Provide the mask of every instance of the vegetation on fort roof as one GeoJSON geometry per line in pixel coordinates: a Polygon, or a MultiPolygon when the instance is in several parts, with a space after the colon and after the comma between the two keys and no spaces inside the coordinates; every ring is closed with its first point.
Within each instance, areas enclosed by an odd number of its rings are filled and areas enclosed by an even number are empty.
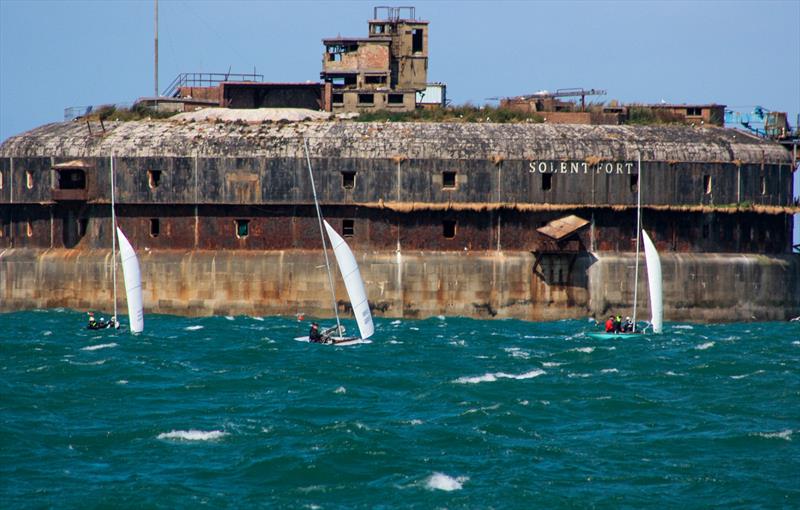
{"type": "Polygon", "coordinates": [[[505,108],[486,106],[477,107],[473,105],[468,104],[464,105],[445,108],[419,109],[409,112],[394,112],[382,110],[371,112],[362,112],[354,120],[358,122],[454,122],[477,123],[483,122],[498,123],[540,123],[544,121],[541,115],[515,111],[505,108]]]}
{"type": "Polygon", "coordinates": [[[161,119],[170,117],[180,112],[160,112],[146,106],[140,105],[135,105],[130,108],[118,108],[112,105],[101,107],[84,117],[85,119],[94,120],[131,121],[149,119],[161,119]]]}
{"type": "Polygon", "coordinates": [[[671,124],[683,124],[683,118],[676,114],[666,111],[657,111],[647,107],[635,106],[629,106],[627,117],[624,121],[625,124],[638,125],[671,124]]]}

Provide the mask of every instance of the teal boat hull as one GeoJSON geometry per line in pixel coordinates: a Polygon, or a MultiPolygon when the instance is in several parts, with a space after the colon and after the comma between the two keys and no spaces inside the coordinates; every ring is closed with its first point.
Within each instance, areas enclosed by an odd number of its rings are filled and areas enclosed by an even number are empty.
{"type": "Polygon", "coordinates": [[[643,333],[617,333],[595,332],[591,332],[586,335],[592,338],[600,340],[630,339],[638,339],[647,336],[643,333]]]}

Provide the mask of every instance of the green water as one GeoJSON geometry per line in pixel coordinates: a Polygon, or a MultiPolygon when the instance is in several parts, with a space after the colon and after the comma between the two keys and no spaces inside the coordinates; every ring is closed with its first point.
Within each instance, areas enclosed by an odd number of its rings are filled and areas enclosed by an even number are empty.
{"type": "Polygon", "coordinates": [[[377,319],[373,342],[345,348],[294,342],[293,337],[307,333],[308,322],[276,317],[185,318],[148,315],[145,334],[84,330],[84,313],[53,310],[0,315],[2,354],[0,358],[1,411],[0,500],[4,508],[158,507],[163,508],[452,508],[796,508],[800,507],[800,323],[709,325],[667,324],[663,335],[632,341],[597,341],[584,336],[592,328],[585,320],[537,323],[440,318],[421,321],[377,319]]]}

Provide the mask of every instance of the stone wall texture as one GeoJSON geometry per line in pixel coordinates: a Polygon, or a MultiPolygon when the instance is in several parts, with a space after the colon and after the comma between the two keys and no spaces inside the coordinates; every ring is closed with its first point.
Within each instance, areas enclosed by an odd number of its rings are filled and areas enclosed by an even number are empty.
{"type": "MultiPolygon", "coordinates": [[[[535,259],[531,254],[494,252],[466,253],[407,253],[379,252],[357,255],[373,312],[376,316],[418,318],[438,315],[535,320],[552,320],[593,316],[600,318],[609,313],[632,313],[634,255],[596,253],[581,256],[575,261],[574,272],[585,275],[576,286],[550,284],[532,271],[535,259]]],[[[300,313],[321,317],[332,316],[331,297],[320,252],[294,250],[277,252],[229,251],[151,251],[140,254],[145,312],[190,315],[289,315],[300,313]]],[[[800,314],[800,256],[788,256],[663,254],[665,320],[681,321],[785,320],[800,314]]],[[[112,309],[112,268],[110,251],[42,250],[9,249],[0,254],[0,311],[36,308],[112,309]]],[[[642,257],[638,294],[638,314],[643,320],[649,317],[646,271],[642,257]]],[[[338,308],[346,315],[349,307],[342,281],[336,274],[338,308]]],[[[123,285],[118,271],[119,307],[125,309],[123,285]]]]}

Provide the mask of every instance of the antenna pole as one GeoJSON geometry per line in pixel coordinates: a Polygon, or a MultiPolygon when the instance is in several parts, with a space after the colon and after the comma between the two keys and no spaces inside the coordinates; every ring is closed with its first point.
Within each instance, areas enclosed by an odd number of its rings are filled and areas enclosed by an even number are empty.
{"type": "Polygon", "coordinates": [[[110,173],[111,195],[111,210],[112,228],[111,232],[112,236],[112,270],[113,292],[113,307],[114,311],[113,318],[116,327],[117,321],[117,295],[116,272],[116,229],[115,206],[115,194],[114,190],[115,186],[114,171],[114,158],[112,154],[110,158],[110,173]]]}
{"type": "Polygon", "coordinates": [[[158,83],[158,0],[154,0],[154,48],[154,97],[157,98],[159,97],[158,83]]]}
{"type": "Polygon", "coordinates": [[[638,281],[640,245],[641,225],[641,189],[642,185],[641,172],[641,157],[640,153],[637,153],[637,216],[636,239],[636,250],[635,273],[634,295],[633,312],[633,331],[636,332],[636,320],[638,281]]]}
{"type": "Polygon", "coordinates": [[[318,218],[319,227],[323,246],[323,250],[329,282],[332,297],[334,314],[335,314],[337,326],[337,334],[341,335],[341,329],[340,320],[338,314],[337,304],[334,286],[327,251],[327,246],[322,221],[321,212],[317,197],[307,142],[306,138],[303,135],[303,142],[311,184],[314,201],[318,218]]]}

